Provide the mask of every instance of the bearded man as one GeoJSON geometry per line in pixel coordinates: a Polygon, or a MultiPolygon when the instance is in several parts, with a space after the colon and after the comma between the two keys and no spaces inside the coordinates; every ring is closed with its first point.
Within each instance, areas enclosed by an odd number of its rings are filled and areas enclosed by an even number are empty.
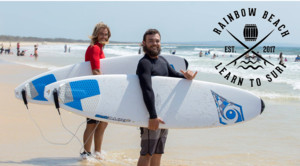
{"type": "Polygon", "coordinates": [[[144,57],[139,61],[137,68],[136,74],[138,75],[143,96],[144,102],[149,113],[148,128],[141,128],[141,148],[139,160],[137,166],[159,166],[164,149],[168,133],[168,129],[159,129],[159,123],[165,123],[161,118],[157,116],[155,106],[155,98],[152,86],[151,76],[159,76],[174,77],[185,78],[191,80],[195,78],[197,72],[193,73],[192,71],[185,71],[181,70],[181,73],[177,72],[171,67],[166,59],[159,55],[161,51],[161,36],[158,30],[154,29],[150,29],[145,32],[143,39],[143,50],[145,53],[144,57]]]}

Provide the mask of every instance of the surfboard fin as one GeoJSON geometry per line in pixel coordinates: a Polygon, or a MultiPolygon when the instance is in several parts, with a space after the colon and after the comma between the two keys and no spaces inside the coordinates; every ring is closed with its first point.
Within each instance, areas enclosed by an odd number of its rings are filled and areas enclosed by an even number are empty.
{"type": "Polygon", "coordinates": [[[23,89],[21,92],[23,101],[28,111],[28,104],[26,96],[26,91],[23,89]]]}
{"type": "Polygon", "coordinates": [[[184,60],[186,67],[186,71],[188,68],[189,64],[187,60],[185,58],[184,60]]]}
{"type": "Polygon", "coordinates": [[[56,109],[57,109],[59,116],[60,114],[60,109],[59,111],[60,106],[59,105],[58,96],[57,89],[54,89],[53,91],[53,95],[56,109]]]}

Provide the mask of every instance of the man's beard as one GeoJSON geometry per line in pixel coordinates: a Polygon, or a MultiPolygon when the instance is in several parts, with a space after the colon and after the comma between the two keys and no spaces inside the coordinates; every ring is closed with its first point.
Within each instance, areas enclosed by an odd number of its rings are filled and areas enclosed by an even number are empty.
{"type": "Polygon", "coordinates": [[[143,46],[143,50],[147,55],[151,57],[155,57],[159,55],[161,51],[161,47],[160,46],[156,46],[158,47],[158,50],[154,50],[150,49],[146,46],[143,46]]]}

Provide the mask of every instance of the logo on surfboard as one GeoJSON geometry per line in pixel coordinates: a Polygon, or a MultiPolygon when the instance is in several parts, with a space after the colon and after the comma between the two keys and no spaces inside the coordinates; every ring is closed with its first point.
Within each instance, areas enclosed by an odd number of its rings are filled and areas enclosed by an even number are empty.
{"type": "Polygon", "coordinates": [[[211,90],[212,95],[214,98],[216,105],[219,117],[219,122],[224,125],[227,125],[237,123],[244,121],[244,117],[243,113],[242,106],[228,100],[211,90]]]}
{"type": "MultiPolygon", "coordinates": [[[[234,84],[241,86],[245,83],[250,85],[250,87],[261,86],[262,84],[261,79],[265,79],[269,82],[271,82],[279,76],[283,72],[286,67],[282,62],[276,64],[271,62],[270,58],[264,57],[260,54],[258,50],[262,48],[261,52],[265,54],[274,54],[276,47],[270,44],[263,44],[270,36],[276,34],[272,32],[278,32],[282,38],[283,38],[291,34],[290,33],[285,24],[283,24],[281,20],[275,17],[275,15],[267,11],[259,11],[255,8],[250,8],[246,9],[242,8],[244,9],[234,11],[226,16],[221,20],[213,30],[214,33],[218,35],[225,34],[222,36],[230,36],[230,38],[238,43],[240,47],[245,50],[242,54],[236,56],[235,58],[232,54],[236,55],[236,49],[238,48],[232,45],[228,45],[224,47],[224,52],[230,54],[231,61],[225,62],[219,62],[215,67],[219,74],[223,76],[227,80],[234,84]],[[252,23],[243,24],[243,29],[240,31],[235,31],[228,25],[236,20],[240,20],[247,18],[252,21],[257,18],[257,24],[252,23]],[[256,76],[251,78],[246,79],[241,76],[241,74],[236,74],[243,70],[256,76]],[[271,71],[262,71],[267,69],[271,71]],[[263,74],[263,77],[257,76],[263,74]]],[[[240,26],[240,24],[236,24],[234,25],[240,26]]]]}

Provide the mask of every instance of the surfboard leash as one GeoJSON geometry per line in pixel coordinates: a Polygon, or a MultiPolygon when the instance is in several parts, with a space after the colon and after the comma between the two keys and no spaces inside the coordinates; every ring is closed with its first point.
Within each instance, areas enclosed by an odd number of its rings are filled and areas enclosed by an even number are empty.
{"type": "Polygon", "coordinates": [[[47,142],[51,144],[58,145],[66,145],[70,143],[74,138],[75,137],[77,138],[78,142],[82,145],[81,141],[80,140],[76,135],[80,128],[85,122],[85,121],[80,124],[74,133],[67,128],[66,127],[63,122],[62,117],[59,110],[59,106],[58,99],[57,90],[55,91],[54,98],[56,98],[55,101],[55,105],[58,110],[58,111],[60,118],[61,123],[64,129],[68,131],[72,136],[69,141],[68,141],[64,143],[59,143],[51,141],[45,137],[44,133],[43,132],[38,124],[32,116],[28,106],[28,102],[26,96],[26,91],[24,88],[21,92],[23,101],[28,111],[29,116],[31,120],[35,125],[38,129],[43,139],[47,142]]]}
{"type": "Polygon", "coordinates": [[[79,144],[83,145],[82,144],[80,140],[77,136],[77,133],[81,127],[85,122],[85,121],[80,124],[76,130],[75,133],[71,132],[70,130],[66,128],[61,117],[60,115],[60,117],[61,123],[64,129],[68,131],[72,136],[69,140],[63,143],[56,142],[52,141],[45,137],[44,133],[39,125],[36,121],[32,116],[31,112],[28,108],[28,114],[31,120],[35,125],[38,129],[43,139],[47,142],[54,145],[66,145],[70,143],[74,138],[75,136],[79,143],[79,144]]]}
{"type": "Polygon", "coordinates": [[[53,97],[55,105],[56,108],[60,117],[61,123],[64,129],[68,131],[73,137],[72,136],[71,141],[75,136],[76,138],[81,145],[82,145],[81,141],[80,140],[76,135],[79,129],[83,124],[84,122],[81,123],[77,129],[75,133],[74,133],[67,128],[66,127],[63,122],[61,114],[59,109],[60,107],[58,97],[58,93],[57,89],[54,89],[53,92],[53,97]]]}
{"type": "Polygon", "coordinates": [[[28,104],[26,96],[26,92],[24,88],[21,92],[23,101],[27,109],[28,111],[29,109],[28,108],[28,104]]]}
{"type": "Polygon", "coordinates": [[[61,115],[60,112],[59,107],[60,109],[58,98],[58,94],[57,89],[54,89],[53,91],[53,95],[55,106],[57,110],[59,115],[61,115]]]}
{"type": "MultiPolygon", "coordinates": [[[[66,145],[70,143],[74,138],[75,137],[81,145],[80,152],[84,147],[84,146],[87,142],[87,141],[82,144],[80,140],[76,135],[82,125],[85,124],[86,121],[83,121],[78,127],[74,133],[65,127],[64,123],[63,122],[61,114],[59,108],[60,108],[58,98],[58,94],[56,89],[54,89],[53,94],[55,105],[56,108],[60,117],[61,125],[62,123],[63,128],[69,132],[72,136],[67,142],[63,143],[59,143],[51,141],[45,137],[45,136],[42,130],[38,124],[33,117],[32,118],[31,112],[28,106],[28,102],[26,96],[26,92],[24,88],[21,92],[23,101],[28,111],[27,111],[29,116],[31,120],[35,125],[38,129],[40,133],[40,134],[44,140],[50,144],[57,145],[66,145]]],[[[93,132],[89,135],[88,139],[94,134],[97,127],[98,127],[99,123],[98,123],[93,132]]],[[[105,165],[102,161],[94,157],[94,159],[95,159],[100,162],[100,163],[105,165]]]]}

